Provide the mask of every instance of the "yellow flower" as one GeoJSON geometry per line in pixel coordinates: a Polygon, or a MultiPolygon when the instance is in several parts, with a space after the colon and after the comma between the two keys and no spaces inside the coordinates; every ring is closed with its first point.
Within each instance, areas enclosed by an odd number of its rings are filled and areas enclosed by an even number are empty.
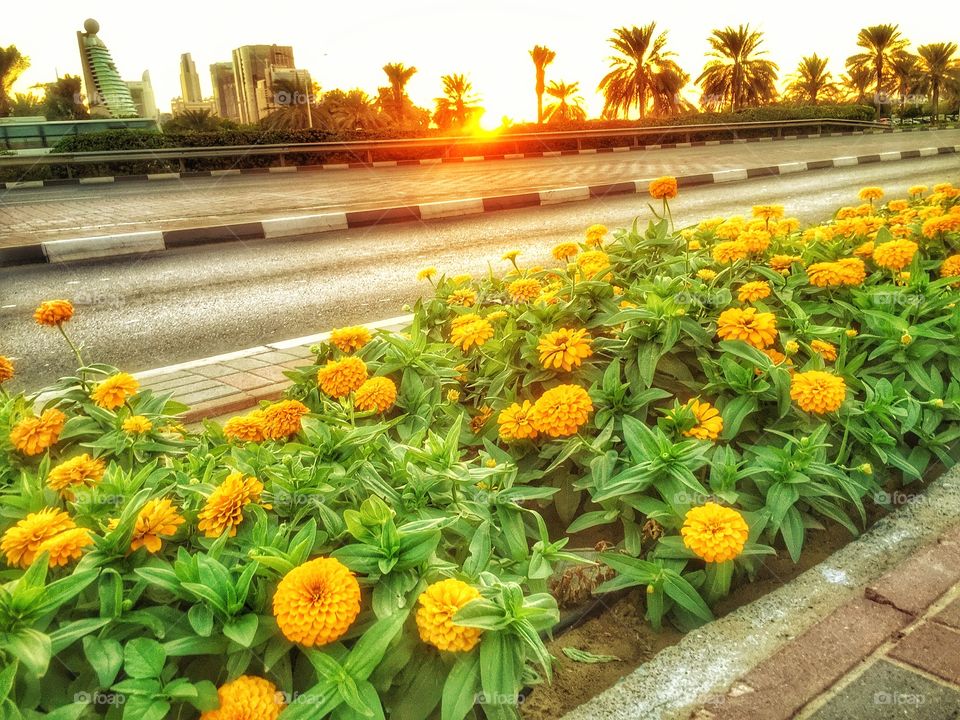
{"type": "MultiPolygon", "coordinates": [[[[945,259],[940,269],[940,274],[941,278],[954,277],[960,277],[960,254],[954,254],[945,259]]],[[[951,283],[952,288],[960,286],[960,282],[955,283],[951,283]]]]}
{"type": "Polygon", "coordinates": [[[494,330],[489,321],[474,314],[465,314],[454,319],[451,324],[450,342],[459,347],[466,353],[473,345],[480,347],[494,335],[494,330]]]}
{"type": "Polygon", "coordinates": [[[713,249],[712,256],[715,261],[721,264],[728,264],[746,258],[749,253],[749,249],[745,243],[739,240],[729,240],[717,244],[713,249]]]}
{"type": "Polygon", "coordinates": [[[217,709],[203,712],[199,720],[276,720],[285,706],[283,696],[272,682],[260,677],[242,675],[218,688],[219,705],[217,709]]]}
{"type": "Polygon", "coordinates": [[[26,568],[32,564],[39,552],[40,545],[45,541],[66,530],[76,528],[75,524],[67,513],[56,508],[45,508],[37,512],[29,514],[7,530],[0,541],[0,549],[5,555],[8,566],[26,568]]]}
{"type": "Polygon", "coordinates": [[[59,410],[54,408],[44,411],[40,417],[32,417],[22,420],[12,428],[9,437],[15,448],[24,454],[30,456],[39,454],[57,442],[66,420],[66,416],[59,410]]]}
{"type": "Polygon", "coordinates": [[[742,231],[744,226],[743,218],[739,217],[730,217],[715,228],[715,236],[722,240],[736,240],[742,231]]]}
{"type": "Polygon", "coordinates": [[[579,247],[576,243],[570,242],[566,242],[556,245],[552,250],[552,255],[557,261],[565,262],[576,256],[579,251],[579,247]]]}
{"type": "Polygon", "coordinates": [[[470,426],[472,431],[475,435],[479,435],[493,414],[493,409],[488,405],[484,404],[478,409],[478,413],[471,419],[470,426]]]}
{"type": "Polygon", "coordinates": [[[141,509],[137,517],[133,534],[131,538],[130,550],[135,551],[141,547],[145,547],[149,553],[157,553],[161,548],[163,539],[168,538],[176,533],[179,526],[185,522],[170,499],[150,499],[141,509]]]}
{"type": "Polygon", "coordinates": [[[368,377],[366,364],[360,359],[356,357],[348,357],[337,361],[328,361],[325,367],[321,368],[317,374],[318,385],[325,394],[338,399],[345,397],[351,392],[359,388],[368,377]]]}
{"type": "Polygon", "coordinates": [[[436,267],[431,266],[423,269],[418,272],[417,276],[417,280],[430,280],[436,275],[437,271],[436,267]]]}
{"type": "Polygon", "coordinates": [[[960,232],[960,212],[953,210],[948,214],[928,219],[923,222],[921,231],[924,237],[932,239],[941,234],[960,232]]]}
{"type": "Polygon", "coordinates": [[[866,275],[865,264],[858,258],[844,258],[836,262],[838,268],[842,284],[850,286],[860,285],[864,282],[866,275]]]}
{"type": "MultiPolygon", "coordinates": [[[[793,364],[792,360],[782,353],[774,348],[764,348],[761,352],[768,356],[774,365],[779,365],[785,363],[788,365],[792,366],[793,364]]],[[[758,367],[757,374],[761,373],[758,367]]]]}
{"type": "Polygon", "coordinates": [[[89,454],[85,453],[60,463],[52,469],[47,476],[47,485],[52,489],[59,492],[63,497],[72,497],[71,490],[80,487],[91,487],[100,482],[105,471],[105,463],[101,460],[92,458],[89,454]]]}
{"type": "Polygon", "coordinates": [[[355,407],[361,411],[369,411],[373,410],[383,413],[395,403],[397,395],[397,389],[395,383],[387,377],[375,377],[367,380],[357,389],[355,397],[355,407]]]}
{"type": "Polygon", "coordinates": [[[696,418],[697,424],[691,428],[682,432],[683,436],[696,438],[702,440],[717,440],[723,428],[723,420],[718,410],[706,402],[701,402],[697,399],[692,399],[686,405],[696,418]]]}
{"type": "Polygon", "coordinates": [[[49,300],[41,303],[36,309],[34,313],[34,319],[38,324],[51,327],[55,327],[70,320],[74,313],[74,309],[71,303],[66,300],[49,300]]]}
{"type": "Polygon", "coordinates": [[[140,384],[134,377],[127,373],[117,373],[98,384],[92,392],[91,397],[96,405],[107,410],[113,410],[123,405],[126,400],[136,394],[140,384]]]}
{"type": "Polygon", "coordinates": [[[678,193],[678,188],[677,179],[672,176],[664,176],[653,180],[649,183],[648,188],[649,193],[653,198],[662,200],[675,198],[678,193]]]}
{"type": "Polygon", "coordinates": [[[849,258],[838,262],[823,262],[811,264],[807,269],[807,274],[811,285],[818,287],[839,287],[845,285],[856,285],[862,283],[865,276],[865,268],[861,260],[857,258],[849,258]]]}
{"type": "Polygon", "coordinates": [[[823,340],[815,339],[810,344],[812,350],[821,356],[825,360],[831,362],[837,360],[837,352],[836,347],[832,344],[823,340]]]}
{"type": "Polygon", "coordinates": [[[609,256],[605,252],[598,250],[582,252],[576,259],[576,263],[582,274],[587,279],[592,279],[602,271],[610,267],[609,256]]]}
{"type": "Polygon", "coordinates": [[[905,346],[911,344],[913,340],[912,336],[908,333],[904,333],[901,337],[901,344],[905,346]]]}
{"type": "Polygon", "coordinates": [[[753,217],[762,219],[766,221],[782,219],[784,215],[784,207],[781,205],[757,205],[752,208],[753,217]]]}
{"type": "Polygon", "coordinates": [[[131,435],[141,434],[145,434],[151,430],[153,426],[151,421],[147,418],[141,415],[133,415],[123,421],[121,426],[123,431],[131,435]]]}
{"type": "Polygon", "coordinates": [[[854,338],[858,336],[859,332],[855,329],[850,328],[845,331],[846,336],[849,338],[854,338]]]}
{"type": "Polygon", "coordinates": [[[585,234],[587,246],[596,247],[601,245],[604,237],[608,232],[607,227],[601,224],[594,224],[587,228],[585,234]]]}
{"type": "Polygon", "coordinates": [[[545,369],[562,369],[565,373],[581,366],[584,359],[592,355],[591,343],[592,339],[589,333],[582,329],[576,330],[561,328],[543,336],[539,341],[537,349],[540,355],[540,362],[545,369]]]}
{"type": "Polygon", "coordinates": [[[459,390],[455,389],[449,389],[446,396],[448,402],[453,403],[458,403],[461,394],[459,390]]]}
{"type": "Polygon", "coordinates": [[[481,630],[456,624],[453,619],[456,613],[470,602],[480,597],[479,590],[459,580],[453,579],[446,579],[429,585],[419,598],[419,607],[416,614],[416,622],[421,640],[443,651],[456,652],[468,652],[476,646],[481,636],[481,630]]]}
{"type": "Polygon", "coordinates": [[[710,231],[714,230],[726,220],[722,217],[714,217],[699,222],[696,229],[703,231],[710,231]]]}
{"type": "Polygon", "coordinates": [[[211,493],[199,515],[198,529],[209,538],[219,537],[225,532],[229,532],[229,537],[234,537],[243,519],[243,510],[250,502],[258,502],[264,486],[254,477],[245,477],[238,471],[234,471],[211,493]]]}
{"type": "Polygon", "coordinates": [[[505,318],[508,316],[507,312],[501,310],[497,310],[489,313],[485,318],[490,322],[494,322],[505,318]]]}
{"type": "Polygon", "coordinates": [[[844,380],[840,377],[827,372],[813,370],[794,374],[791,380],[790,396],[804,411],[817,414],[829,413],[839,409],[845,399],[846,387],[844,380]]]}
{"type": "Polygon", "coordinates": [[[742,233],[739,237],[738,241],[744,245],[749,253],[759,254],[763,252],[769,247],[771,240],[771,236],[769,232],[761,229],[749,230],[742,233]]]}
{"type": "Polygon", "coordinates": [[[899,199],[894,200],[890,200],[887,204],[888,209],[893,212],[901,212],[909,207],[909,204],[907,200],[899,199]]]}
{"type": "Polygon", "coordinates": [[[920,196],[928,190],[927,186],[923,185],[915,185],[908,188],[908,195],[912,197],[920,196]]]}
{"type": "Polygon", "coordinates": [[[9,380],[14,376],[14,368],[12,362],[7,357],[0,355],[0,384],[9,380]]]}
{"type": "Polygon", "coordinates": [[[776,254],[771,257],[769,264],[772,269],[781,273],[790,269],[794,263],[802,263],[802,257],[783,254],[776,254]]]}
{"type": "Polygon", "coordinates": [[[688,251],[699,251],[702,247],[701,243],[697,239],[693,239],[688,242],[687,247],[688,251]]]}
{"type": "Polygon", "coordinates": [[[532,439],[536,437],[537,433],[532,421],[533,406],[529,400],[525,400],[522,404],[514,403],[500,412],[497,420],[499,427],[499,436],[505,440],[532,439]]]}
{"type": "Polygon", "coordinates": [[[471,307],[476,303],[477,298],[477,294],[474,290],[468,289],[459,289],[454,291],[447,297],[447,303],[454,306],[471,307]]]}
{"type": "Polygon", "coordinates": [[[246,442],[260,442],[265,439],[264,428],[264,413],[258,409],[246,415],[230,418],[225,424],[223,430],[225,435],[228,439],[246,442]]]}
{"type": "Polygon", "coordinates": [[[360,611],[361,592],[359,584],[353,573],[337,559],[322,557],[307,562],[289,571],[279,583],[273,601],[273,611],[280,630],[287,639],[306,647],[322,646],[334,642],[343,636],[354,622],[360,611]]]}
{"type": "Polygon", "coordinates": [[[853,250],[853,255],[862,259],[868,259],[872,257],[875,246],[875,241],[868,241],[863,243],[853,250]]]}
{"type": "Polygon", "coordinates": [[[575,434],[587,421],[593,409],[591,398],[585,389],[576,385],[564,384],[546,391],[534,404],[531,417],[532,424],[537,431],[551,437],[562,437],[575,434]]]}
{"type": "MultiPolygon", "coordinates": [[[[263,412],[262,419],[263,434],[266,439],[281,440],[296,434],[301,430],[301,418],[310,412],[308,408],[297,400],[286,400],[277,402],[268,406],[263,412]]],[[[255,414],[251,413],[251,417],[255,418],[255,414]]],[[[353,360],[356,358],[349,358],[346,360],[353,360]]]]}
{"type": "Polygon", "coordinates": [[[764,281],[754,281],[743,284],[738,291],[738,300],[743,303],[752,302],[766,298],[771,294],[771,289],[768,282],[764,281]]]}
{"type": "Polygon", "coordinates": [[[470,274],[460,274],[453,277],[450,281],[455,285],[462,285],[469,282],[472,278],[470,274]]]}
{"type": "Polygon", "coordinates": [[[348,353],[353,352],[362,348],[371,340],[372,336],[370,332],[366,327],[360,326],[353,326],[333,330],[330,335],[330,339],[331,343],[344,353],[348,353]]]}
{"type": "Polygon", "coordinates": [[[535,279],[529,278],[523,278],[512,281],[508,287],[508,291],[513,301],[518,303],[529,302],[536,299],[539,295],[542,289],[541,283],[535,279]]]}
{"type": "Polygon", "coordinates": [[[794,340],[790,340],[784,343],[784,351],[789,355],[796,354],[799,350],[799,343],[794,340]]]}
{"type": "Polygon", "coordinates": [[[799,220],[795,218],[786,218],[777,223],[775,229],[775,234],[779,236],[785,236],[790,234],[799,230],[800,224],[799,220]]]}
{"type": "Polygon", "coordinates": [[[712,502],[708,502],[701,506],[692,508],[687,512],[681,529],[684,545],[699,557],[708,562],[726,562],[734,559],[741,554],[749,535],[749,527],[741,514],[734,509],[721,506],[712,502]]]}
{"type": "Polygon", "coordinates": [[[878,200],[883,197],[883,188],[873,187],[866,187],[861,189],[857,196],[862,200],[878,200]]]}
{"type": "Polygon", "coordinates": [[[63,531],[44,540],[37,548],[37,553],[49,552],[49,567],[62,567],[81,557],[83,553],[83,549],[93,544],[89,531],[84,528],[71,528],[63,531]]]}
{"type": "Polygon", "coordinates": [[[746,309],[734,308],[727,309],[719,316],[717,335],[724,340],[742,340],[756,348],[763,349],[773,344],[777,336],[777,317],[772,313],[767,312],[759,313],[755,308],[751,307],[746,309]]]}
{"type": "Polygon", "coordinates": [[[503,254],[501,259],[505,261],[514,262],[520,253],[520,250],[516,249],[507,251],[503,254]]]}
{"type": "Polygon", "coordinates": [[[873,254],[873,260],[879,266],[893,270],[900,270],[909,265],[918,249],[918,244],[910,240],[898,239],[883,243],[875,247],[873,254]]]}
{"type": "Polygon", "coordinates": [[[696,276],[700,279],[708,282],[713,280],[717,277],[717,273],[710,269],[702,269],[696,272],[696,276]]]}

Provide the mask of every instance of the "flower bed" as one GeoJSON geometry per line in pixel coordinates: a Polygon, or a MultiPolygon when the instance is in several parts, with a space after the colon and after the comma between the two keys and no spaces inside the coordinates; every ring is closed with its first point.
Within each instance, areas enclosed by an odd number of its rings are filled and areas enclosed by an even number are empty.
{"type": "MultiPolygon", "coordinates": [[[[5,717],[223,718],[416,718],[517,717],[521,688],[551,679],[551,659],[542,638],[559,620],[558,605],[638,586],[647,621],[686,630],[708,621],[731,587],[756,577],[764,554],[784,552],[798,562],[809,535],[830,522],[857,534],[884,493],[919,481],[932,463],[952,464],[951,450],[960,434],[960,312],[960,191],[945,183],[881,205],[882,190],[864,187],[859,205],[843,208],[829,222],[803,229],[777,206],[757,206],[751,218],[715,218],[676,232],[669,215],[677,184],[666,177],[651,184],[653,221],[611,233],[599,225],[554,249],[554,267],[525,267],[518,250],[504,254],[505,276],[446,278],[430,267],[420,277],[434,287],[405,334],[344,327],[316,349],[315,363],[289,373],[293,383],[286,399],[192,434],[176,423],[182,407],[107,366],[87,364],[67,333],[73,310],[68,301],[47,301],[35,312],[36,321],[64,334],[82,369],[59,382],[37,415],[30,397],[3,395],[0,411],[0,551],[6,564],[0,596],[0,697],[5,717]],[[587,536],[599,541],[601,564],[586,561],[566,545],[587,536]]],[[[0,383],[15,370],[0,357],[0,383]]]]}

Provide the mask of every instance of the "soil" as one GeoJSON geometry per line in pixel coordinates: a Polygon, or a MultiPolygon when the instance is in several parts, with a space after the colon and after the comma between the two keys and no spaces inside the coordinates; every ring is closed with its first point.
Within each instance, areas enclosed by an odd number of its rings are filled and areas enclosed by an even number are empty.
{"type": "MultiPolygon", "coordinates": [[[[684,634],[666,625],[658,633],[643,619],[642,592],[635,591],[608,605],[601,604],[583,620],[546,644],[555,659],[553,683],[536,686],[520,706],[523,720],[555,720],[616,683],[665,648],[680,641],[684,634]],[[576,662],[562,652],[563,647],[571,647],[598,655],[618,656],[618,661],[591,664],[576,662]]],[[[825,531],[808,531],[800,563],[794,564],[787,553],[781,549],[777,556],[763,557],[763,567],[754,581],[741,584],[733,589],[730,595],[714,607],[715,614],[719,617],[772,591],[823,560],[851,540],[850,532],[838,525],[830,525],[825,531]]]]}

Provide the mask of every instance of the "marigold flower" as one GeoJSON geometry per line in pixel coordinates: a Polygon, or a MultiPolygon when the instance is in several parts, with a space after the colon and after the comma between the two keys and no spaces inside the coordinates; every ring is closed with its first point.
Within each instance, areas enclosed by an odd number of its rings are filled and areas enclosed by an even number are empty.
{"type": "Polygon", "coordinates": [[[508,292],[515,303],[529,302],[536,299],[539,295],[542,289],[542,285],[538,280],[530,278],[520,278],[510,283],[508,287],[508,292]]]}
{"type": "Polygon", "coordinates": [[[39,547],[46,540],[66,530],[73,529],[76,525],[67,513],[56,508],[45,508],[35,513],[31,513],[6,530],[0,541],[0,550],[5,554],[8,565],[13,567],[28,568],[40,553],[39,547]]]}
{"type": "Polygon", "coordinates": [[[778,236],[785,236],[790,234],[799,230],[800,224],[799,220],[795,218],[785,218],[776,224],[775,229],[775,234],[778,236]]]}
{"type": "Polygon", "coordinates": [[[367,380],[357,389],[355,397],[355,407],[361,411],[369,411],[373,410],[382,413],[392,407],[397,397],[397,387],[391,379],[386,377],[375,377],[367,380]]]}
{"type": "Polygon", "coordinates": [[[711,231],[715,229],[725,221],[725,218],[721,217],[714,217],[698,222],[697,229],[701,231],[711,231]]]}
{"type": "Polygon", "coordinates": [[[429,266],[419,271],[417,275],[417,280],[430,280],[437,274],[437,270],[434,266],[429,266]]]}
{"type": "Polygon", "coordinates": [[[452,306],[472,307],[476,303],[477,297],[476,291],[469,289],[459,289],[453,291],[447,298],[447,303],[452,306]]]}
{"type": "Polygon", "coordinates": [[[493,414],[493,409],[489,405],[485,404],[479,408],[477,413],[471,420],[470,424],[471,430],[475,435],[479,435],[493,414]]]}
{"type": "MultiPolygon", "coordinates": [[[[955,277],[960,277],[960,254],[954,254],[945,259],[940,269],[940,278],[955,277]]],[[[952,288],[960,286],[960,282],[956,283],[951,283],[952,288]]]]}
{"type": "Polygon", "coordinates": [[[457,389],[449,389],[446,396],[448,402],[453,403],[457,403],[460,399],[461,392],[457,389]]]}
{"type": "Polygon", "coordinates": [[[44,411],[40,417],[30,417],[19,422],[12,428],[9,438],[16,449],[26,455],[31,456],[39,454],[56,443],[66,421],[66,416],[57,409],[53,408],[44,411]]]}
{"type": "Polygon", "coordinates": [[[562,369],[565,373],[581,366],[584,359],[592,355],[591,343],[592,339],[589,333],[582,329],[574,330],[566,328],[561,328],[543,336],[539,341],[537,349],[540,355],[540,362],[545,369],[562,369]]]}
{"type": "Polygon", "coordinates": [[[743,230],[744,226],[743,218],[736,216],[727,219],[715,228],[714,235],[721,240],[736,240],[743,230]]]}
{"type": "Polygon", "coordinates": [[[462,285],[471,281],[472,277],[470,274],[459,274],[453,277],[450,281],[455,285],[462,285]]]}
{"type": "Polygon", "coordinates": [[[766,312],[760,313],[753,307],[743,309],[735,308],[727,309],[719,315],[717,334],[722,340],[743,340],[754,347],[762,349],[773,344],[777,336],[777,317],[772,313],[766,312]]]}
{"type": "Polygon", "coordinates": [[[882,188],[873,186],[869,187],[865,187],[860,190],[858,194],[859,199],[866,201],[880,200],[884,194],[882,188]]]}
{"type": "Polygon", "coordinates": [[[790,340],[783,344],[785,352],[789,355],[793,355],[799,352],[799,343],[794,340],[790,340]]]}
{"type": "Polygon", "coordinates": [[[89,454],[85,453],[62,462],[51,470],[47,477],[47,485],[65,497],[72,497],[71,490],[80,487],[91,487],[100,482],[105,471],[105,464],[103,460],[92,458],[89,454]]]}
{"type": "Polygon", "coordinates": [[[746,258],[749,253],[749,249],[745,243],[739,240],[728,240],[715,245],[712,252],[712,256],[715,261],[721,264],[728,264],[746,258]]]}
{"type": "Polygon", "coordinates": [[[547,390],[534,404],[531,417],[532,424],[537,431],[551,437],[563,437],[575,434],[587,421],[593,409],[592,401],[586,390],[580,386],[565,384],[547,390]]]}
{"type": "Polygon", "coordinates": [[[785,363],[788,365],[793,365],[792,360],[782,353],[774,348],[765,348],[760,351],[770,358],[771,362],[775,365],[779,365],[785,363]]]}
{"type": "Polygon", "coordinates": [[[505,261],[514,262],[519,255],[521,251],[518,249],[513,249],[506,252],[502,255],[501,259],[505,261]]]}
{"type": "Polygon", "coordinates": [[[583,252],[579,255],[576,260],[577,265],[584,277],[588,279],[592,279],[602,271],[610,267],[609,256],[604,251],[596,250],[583,252]]]}
{"type": "Polygon", "coordinates": [[[749,230],[742,233],[739,237],[738,241],[744,245],[749,253],[758,254],[763,252],[769,247],[771,240],[771,234],[765,230],[749,230]]]}
{"type": "Polygon", "coordinates": [[[480,597],[479,590],[459,580],[453,579],[445,579],[430,585],[420,596],[418,601],[420,606],[416,614],[416,622],[422,641],[443,651],[456,652],[468,652],[476,646],[481,636],[481,629],[457,625],[453,618],[458,611],[472,601],[480,597]]]}
{"type": "Polygon", "coordinates": [[[136,394],[140,384],[131,374],[121,372],[109,377],[98,384],[92,392],[91,397],[96,405],[107,410],[113,410],[123,405],[126,400],[136,394]]]}
{"type": "Polygon", "coordinates": [[[755,218],[759,218],[767,221],[774,220],[778,220],[782,218],[784,214],[784,207],[781,205],[757,205],[752,207],[752,213],[755,218]]]}
{"type": "Polygon", "coordinates": [[[697,271],[696,276],[700,279],[708,282],[713,280],[717,277],[717,273],[710,269],[705,268],[697,271]]]}
{"type": "Polygon", "coordinates": [[[465,352],[469,350],[471,346],[481,346],[494,335],[494,329],[488,320],[475,314],[465,314],[454,319],[451,324],[450,342],[459,347],[465,352]]]}
{"type": "Polygon", "coordinates": [[[121,427],[124,432],[134,435],[141,434],[145,434],[151,430],[153,426],[151,421],[143,415],[134,415],[127,418],[122,422],[121,427]]]}
{"type": "Polygon", "coordinates": [[[776,254],[771,257],[769,264],[772,269],[781,273],[790,269],[794,263],[802,263],[802,257],[783,254],[776,254]]]}
{"type": "Polygon", "coordinates": [[[876,246],[873,251],[873,260],[878,266],[894,270],[901,270],[912,262],[919,246],[911,240],[904,240],[891,240],[876,246]]]}
{"type": "Polygon", "coordinates": [[[850,328],[846,330],[845,329],[845,333],[848,338],[853,338],[857,337],[859,333],[856,329],[850,328]]]}
{"type": "Polygon", "coordinates": [[[339,399],[344,397],[361,386],[368,376],[366,364],[360,359],[356,357],[349,357],[335,361],[331,360],[317,372],[317,379],[321,390],[329,396],[339,399]]]}
{"type": "Polygon", "coordinates": [[[844,268],[838,262],[820,262],[812,264],[806,268],[808,279],[811,285],[818,287],[839,287],[845,284],[845,279],[847,275],[844,268]]]}
{"type": "Polygon", "coordinates": [[[51,327],[55,327],[70,320],[74,313],[74,309],[70,301],[57,299],[42,302],[36,309],[34,313],[34,319],[38,324],[51,327]]]}
{"type": "Polygon", "coordinates": [[[701,506],[692,508],[686,513],[684,523],[681,530],[684,545],[699,557],[708,562],[724,562],[735,559],[741,554],[749,535],[749,528],[743,517],[738,511],[710,502],[701,506]]]}
{"type": "Polygon", "coordinates": [[[601,245],[604,237],[608,232],[607,226],[600,224],[594,224],[587,228],[585,232],[586,244],[592,247],[596,247],[601,245]]]}
{"type": "Polygon", "coordinates": [[[579,251],[579,247],[576,243],[570,242],[566,242],[556,245],[551,252],[553,258],[561,262],[565,262],[577,255],[579,251]]]}
{"type": "Polygon", "coordinates": [[[272,682],[260,677],[242,675],[218,688],[219,708],[201,713],[200,720],[276,720],[285,706],[283,696],[272,682]]]}
{"type": "Polygon", "coordinates": [[[263,491],[263,484],[254,477],[245,477],[238,471],[234,471],[211,493],[199,515],[198,529],[209,538],[219,537],[225,532],[229,532],[229,537],[234,537],[243,519],[243,510],[250,502],[258,502],[263,491]]]}
{"type": "Polygon", "coordinates": [[[825,360],[831,362],[835,361],[837,358],[837,350],[835,346],[829,342],[818,339],[815,339],[810,343],[811,349],[818,354],[825,360]]]}
{"type": "Polygon", "coordinates": [[[223,428],[224,435],[229,439],[245,442],[261,442],[266,438],[264,430],[264,413],[258,409],[246,415],[233,417],[227,420],[223,428]]]}
{"type": "Polygon", "coordinates": [[[868,241],[863,243],[853,250],[853,255],[862,259],[870,259],[873,254],[875,246],[875,241],[868,241]]]}
{"type": "Polygon", "coordinates": [[[887,208],[892,212],[901,212],[909,207],[909,204],[907,200],[899,199],[895,199],[897,200],[892,200],[887,203],[887,208]]]}
{"type": "Polygon", "coordinates": [[[150,499],[141,509],[137,517],[133,534],[131,538],[130,551],[135,551],[144,546],[150,554],[156,553],[162,548],[162,539],[172,537],[185,521],[180,515],[170,499],[150,499]]]}
{"type": "Polygon", "coordinates": [[[866,275],[866,270],[863,261],[858,258],[845,258],[836,262],[841,282],[843,285],[852,286],[860,285],[864,282],[866,275]]]}
{"type": "Polygon", "coordinates": [[[514,403],[500,412],[497,420],[499,427],[499,436],[505,440],[533,439],[538,435],[532,419],[533,405],[528,399],[521,403],[514,403]]]}
{"type": "Polygon", "coordinates": [[[336,641],[345,634],[360,612],[361,593],[359,584],[353,573],[337,559],[321,557],[297,566],[286,574],[279,583],[273,601],[273,611],[281,631],[288,640],[307,647],[322,646],[336,641]]]}
{"type": "Polygon", "coordinates": [[[0,355],[0,384],[9,380],[14,377],[14,368],[12,362],[7,357],[0,355]]]}
{"type": "Polygon", "coordinates": [[[692,252],[701,250],[702,246],[699,240],[693,239],[688,242],[687,246],[687,250],[692,252]]]}
{"type": "Polygon", "coordinates": [[[743,284],[738,291],[738,300],[743,303],[752,302],[766,298],[771,294],[771,289],[769,283],[765,281],[754,281],[743,284]]]}
{"type": "Polygon", "coordinates": [[[691,399],[685,407],[689,408],[696,419],[696,425],[689,429],[683,431],[682,434],[687,437],[692,437],[702,440],[717,440],[723,428],[723,420],[718,410],[706,402],[702,402],[697,399],[691,399]]]}
{"type": "Polygon", "coordinates": [[[827,372],[813,370],[794,374],[791,380],[790,396],[804,411],[816,414],[825,414],[835,411],[840,408],[845,398],[846,392],[846,385],[843,378],[827,372]]]}
{"type": "Polygon", "coordinates": [[[648,188],[649,193],[653,198],[661,200],[675,198],[678,193],[678,188],[677,179],[672,176],[663,176],[653,180],[649,183],[648,188]]]}
{"type": "Polygon", "coordinates": [[[362,349],[373,338],[370,332],[365,326],[353,326],[333,330],[330,335],[330,342],[343,353],[350,353],[362,349]]]}
{"type": "Polygon", "coordinates": [[[912,197],[920,196],[928,190],[928,187],[924,185],[915,185],[908,188],[908,195],[912,197]]]}
{"type": "MultiPolygon", "coordinates": [[[[286,400],[273,403],[263,410],[263,434],[266,439],[275,440],[285,439],[301,431],[301,418],[310,412],[308,407],[296,400],[286,400]]],[[[363,364],[357,358],[346,358],[343,362],[354,360],[363,364]]]]}
{"type": "Polygon", "coordinates": [[[93,544],[93,541],[88,530],[84,528],[70,528],[50,537],[41,542],[37,549],[37,553],[49,552],[49,567],[62,567],[81,557],[83,553],[83,549],[93,544]]]}
{"type": "Polygon", "coordinates": [[[960,213],[952,210],[949,214],[933,217],[925,220],[922,225],[921,231],[924,237],[932,239],[941,234],[960,232],[960,213]]]}

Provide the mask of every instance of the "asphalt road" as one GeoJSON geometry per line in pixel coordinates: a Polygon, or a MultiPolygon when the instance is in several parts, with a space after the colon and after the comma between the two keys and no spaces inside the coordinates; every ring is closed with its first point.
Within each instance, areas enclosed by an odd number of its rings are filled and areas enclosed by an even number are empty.
{"type": "MultiPolygon", "coordinates": [[[[18,374],[11,387],[34,390],[73,369],[70,352],[56,332],[32,323],[32,311],[41,300],[62,297],[74,300],[77,311],[68,331],[83,344],[87,358],[138,371],[400,314],[428,285],[415,281],[417,271],[428,264],[450,274],[506,270],[500,256],[506,249],[521,248],[520,263],[545,263],[554,243],[581,238],[583,229],[597,221],[614,228],[650,216],[645,204],[638,196],[618,196],[612,199],[482,215],[470,218],[413,223],[330,233],[306,239],[223,244],[113,260],[0,269],[0,353],[14,358],[18,374]]],[[[748,214],[753,203],[781,203],[789,214],[811,222],[826,218],[836,207],[857,202],[856,191],[864,185],[881,185],[891,197],[903,195],[910,184],[960,180],[960,155],[947,156],[810,172],[731,184],[685,189],[673,205],[678,225],[721,214],[748,214]]]]}
{"type": "Polygon", "coordinates": [[[960,144],[960,129],[935,131],[821,138],[543,158],[279,174],[88,185],[0,191],[0,247],[70,237],[81,237],[155,229],[173,229],[261,220],[272,217],[387,206],[649,178],[665,174],[682,175],[874,153],[960,144]]]}

